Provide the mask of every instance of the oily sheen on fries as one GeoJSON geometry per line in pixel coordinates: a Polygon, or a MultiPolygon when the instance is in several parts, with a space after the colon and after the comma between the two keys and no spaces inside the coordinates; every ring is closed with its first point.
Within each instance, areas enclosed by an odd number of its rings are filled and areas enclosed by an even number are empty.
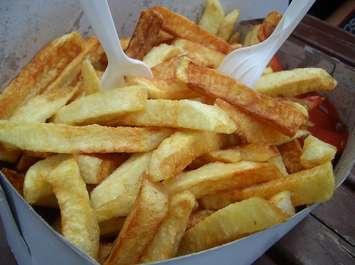
{"type": "Polygon", "coordinates": [[[268,199],[282,191],[290,191],[291,193],[292,202],[295,207],[309,204],[323,202],[327,200],[332,196],[335,186],[334,174],[331,163],[329,162],[307,170],[301,171],[290,175],[257,185],[246,188],[220,192],[212,195],[206,196],[200,200],[204,207],[208,209],[220,209],[231,203],[252,197],[260,197],[268,199]]]}
{"type": "Polygon", "coordinates": [[[61,124],[39,123],[21,123],[5,121],[0,121],[0,141],[24,150],[39,152],[68,153],[101,153],[124,152],[128,153],[149,151],[157,147],[162,140],[171,134],[171,130],[165,129],[141,128],[119,127],[114,128],[96,125],[81,126],[79,127],[61,124]]]}
{"type": "Polygon", "coordinates": [[[159,225],[165,217],[168,211],[168,196],[156,186],[148,181],[144,180],[142,187],[132,210],[128,216],[118,237],[115,242],[109,257],[104,264],[107,265],[126,265],[139,263],[139,260],[148,244],[153,240],[154,236],[159,229],[159,225]]]}

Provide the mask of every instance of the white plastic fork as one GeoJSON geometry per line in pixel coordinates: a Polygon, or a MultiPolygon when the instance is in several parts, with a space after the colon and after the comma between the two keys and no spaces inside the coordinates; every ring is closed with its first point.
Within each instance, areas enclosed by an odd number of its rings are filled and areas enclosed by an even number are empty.
{"type": "Polygon", "coordinates": [[[256,45],[238,49],[232,52],[225,57],[222,63],[219,67],[219,71],[232,77],[251,87],[252,87],[262,74],[263,71],[274,55],[277,51],[290,35],[308,11],[315,1],[316,0],[293,0],[285,12],[282,18],[272,34],[264,41],[256,45]]]}
{"type": "Polygon", "coordinates": [[[121,46],[115,26],[112,17],[107,0],[80,0],[81,6],[101,44],[105,51],[108,59],[108,65],[102,77],[102,85],[103,89],[111,89],[120,86],[124,83],[124,75],[140,76],[150,78],[154,77],[149,67],[141,61],[130,58],[125,54],[121,46]]]}

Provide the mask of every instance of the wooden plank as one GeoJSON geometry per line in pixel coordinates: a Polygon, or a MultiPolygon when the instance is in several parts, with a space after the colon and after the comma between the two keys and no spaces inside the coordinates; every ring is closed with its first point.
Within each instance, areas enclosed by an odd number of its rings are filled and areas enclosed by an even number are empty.
{"type": "Polygon", "coordinates": [[[332,230],[325,226],[313,217],[309,216],[272,248],[268,253],[277,264],[292,264],[313,265],[317,264],[326,265],[336,265],[340,264],[345,265],[353,265],[355,256],[355,247],[352,246],[340,237],[335,234],[332,230]]]}

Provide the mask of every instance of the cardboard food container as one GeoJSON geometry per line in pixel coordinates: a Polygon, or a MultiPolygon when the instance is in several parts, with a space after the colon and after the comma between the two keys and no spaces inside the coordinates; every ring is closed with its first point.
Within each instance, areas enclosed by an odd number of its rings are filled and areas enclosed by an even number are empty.
{"type": "MultiPolygon", "coordinates": [[[[92,32],[78,4],[78,0],[54,0],[50,2],[42,0],[30,1],[21,1],[1,3],[0,8],[0,22],[2,26],[0,30],[0,40],[2,44],[0,50],[0,83],[3,88],[16,74],[45,43],[69,31],[78,30],[86,35],[92,32]]],[[[1,173],[0,180],[0,215],[5,229],[6,237],[19,265],[31,264],[36,265],[91,264],[98,264],[68,242],[48,225],[21,197],[1,173]]],[[[349,139],[345,150],[338,162],[335,170],[337,187],[341,184],[349,174],[355,160],[355,95],[355,91],[352,87],[355,74],[353,70],[342,63],[294,39],[290,38],[283,46],[279,54],[282,62],[288,68],[312,66],[324,68],[338,80],[338,88],[327,96],[335,104],[343,120],[349,129],[349,139]]],[[[299,212],[286,222],[249,236],[208,250],[160,262],[158,264],[218,264],[222,265],[233,264],[245,265],[250,264],[263,254],[270,247],[305,218],[316,205],[312,205],[299,212]]],[[[157,4],[161,4],[171,8],[193,19],[197,18],[201,13],[203,1],[178,0],[180,1],[147,1],[133,0],[127,1],[113,0],[109,2],[116,22],[120,21],[118,29],[121,36],[131,34],[141,9],[157,4]]],[[[241,9],[242,19],[248,19],[262,17],[276,6],[266,6],[253,13],[252,1],[240,1],[240,5],[232,0],[221,1],[227,10],[237,7],[241,9]]],[[[280,3],[287,1],[274,1],[280,3]]]]}

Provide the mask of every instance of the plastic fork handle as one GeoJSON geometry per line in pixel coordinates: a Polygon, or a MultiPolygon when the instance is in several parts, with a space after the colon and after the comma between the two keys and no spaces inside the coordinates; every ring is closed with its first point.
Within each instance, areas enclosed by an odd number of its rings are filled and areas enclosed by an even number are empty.
{"type": "Polygon", "coordinates": [[[81,6],[90,23],[93,28],[95,33],[98,37],[100,42],[104,49],[107,55],[109,61],[113,62],[116,64],[123,64],[127,61],[127,57],[122,49],[112,16],[109,7],[107,0],[80,0],[81,6]]]}

